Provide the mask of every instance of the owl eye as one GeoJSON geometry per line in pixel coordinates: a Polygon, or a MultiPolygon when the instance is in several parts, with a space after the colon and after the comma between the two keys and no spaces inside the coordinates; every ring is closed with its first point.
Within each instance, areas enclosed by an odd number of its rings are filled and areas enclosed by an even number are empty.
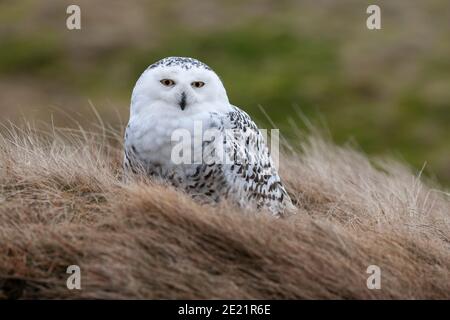
{"type": "Polygon", "coordinates": [[[199,88],[203,87],[205,84],[204,82],[198,81],[194,81],[196,82],[192,82],[191,85],[192,87],[199,88]]]}
{"type": "Polygon", "coordinates": [[[169,79],[164,79],[160,80],[160,83],[164,85],[165,86],[171,86],[175,85],[175,82],[173,80],[169,79]]]}

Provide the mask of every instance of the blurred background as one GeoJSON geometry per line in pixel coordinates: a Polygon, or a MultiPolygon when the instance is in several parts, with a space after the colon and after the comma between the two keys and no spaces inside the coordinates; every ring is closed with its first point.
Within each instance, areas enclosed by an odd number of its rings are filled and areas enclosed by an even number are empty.
{"type": "Polygon", "coordinates": [[[292,0],[208,1],[192,0],[170,1],[106,1],[0,0],[0,122],[12,121],[19,124],[23,118],[63,126],[74,126],[73,118],[87,126],[94,120],[91,105],[96,107],[104,121],[116,127],[123,126],[128,119],[130,93],[139,75],[150,64],[166,56],[192,56],[208,64],[221,76],[232,103],[245,109],[265,128],[271,127],[258,106],[263,107],[284,135],[295,140],[293,126],[304,126],[297,113],[302,113],[312,122],[326,127],[335,142],[342,144],[351,141],[369,154],[393,156],[408,163],[418,172],[426,162],[425,174],[448,187],[450,180],[450,2],[446,0],[403,0],[389,1],[339,0],[296,1],[292,0]],[[81,30],[66,29],[66,8],[70,3],[81,6],[81,30]],[[367,8],[371,3],[381,6],[382,30],[366,29],[367,8]]]}

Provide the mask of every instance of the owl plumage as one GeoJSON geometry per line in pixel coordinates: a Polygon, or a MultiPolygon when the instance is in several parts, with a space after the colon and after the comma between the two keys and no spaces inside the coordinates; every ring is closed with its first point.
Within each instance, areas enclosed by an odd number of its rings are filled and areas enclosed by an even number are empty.
{"type": "Polygon", "coordinates": [[[185,191],[199,201],[216,202],[227,199],[243,207],[256,207],[268,210],[275,215],[280,215],[294,207],[281,181],[273,162],[263,136],[248,114],[229,103],[226,92],[218,76],[205,64],[192,58],[170,57],[161,60],[150,66],[141,76],[137,82],[132,95],[130,119],[125,135],[125,146],[124,167],[125,171],[139,171],[154,177],[158,177],[185,191]],[[187,143],[191,161],[180,163],[174,160],[174,133],[178,130],[183,130],[194,138],[187,143]],[[201,148],[196,148],[195,141],[200,141],[201,148]],[[197,124],[201,125],[201,133],[196,130],[197,124]],[[209,138],[204,133],[209,131],[213,133],[209,138]]]}

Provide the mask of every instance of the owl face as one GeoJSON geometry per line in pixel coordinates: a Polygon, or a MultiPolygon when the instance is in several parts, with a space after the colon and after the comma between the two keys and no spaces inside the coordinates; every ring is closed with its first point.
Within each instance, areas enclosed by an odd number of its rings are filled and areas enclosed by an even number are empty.
{"type": "Polygon", "coordinates": [[[205,111],[221,104],[229,104],[226,92],[221,81],[214,71],[204,64],[192,58],[185,58],[171,57],[159,61],[149,67],[141,76],[137,82],[132,95],[132,111],[137,113],[157,110],[163,113],[176,114],[180,115],[198,112],[205,111]]]}

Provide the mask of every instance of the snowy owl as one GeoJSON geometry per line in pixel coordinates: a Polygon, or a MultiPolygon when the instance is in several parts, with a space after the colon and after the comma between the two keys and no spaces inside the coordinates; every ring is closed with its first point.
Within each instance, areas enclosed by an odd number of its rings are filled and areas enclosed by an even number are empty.
{"type": "Polygon", "coordinates": [[[153,177],[158,177],[183,190],[194,197],[205,201],[218,202],[225,198],[242,207],[253,207],[265,209],[277,216],[293,208],[292,202],[281,181],[264,140],[263,136],[248,114],[229,102],[226,91],[219,77],[211,68],[196,59],[183,57],[167,57],[149,66],[139,78],[132,92],[130,118],[125,134],[124,167],[125,172],[142,172],[153,177]],[[176,132],[187,133],[192,137],[180,152],[174,152],[176,132]],[[189,160],[180,163],[179,159],[174,159],[174,154],[189,160]],[[206,138],[206,132],[209,128],[215,133],[206,138]],[[195,130],[200,125],[202,131],[195,130]]]}

